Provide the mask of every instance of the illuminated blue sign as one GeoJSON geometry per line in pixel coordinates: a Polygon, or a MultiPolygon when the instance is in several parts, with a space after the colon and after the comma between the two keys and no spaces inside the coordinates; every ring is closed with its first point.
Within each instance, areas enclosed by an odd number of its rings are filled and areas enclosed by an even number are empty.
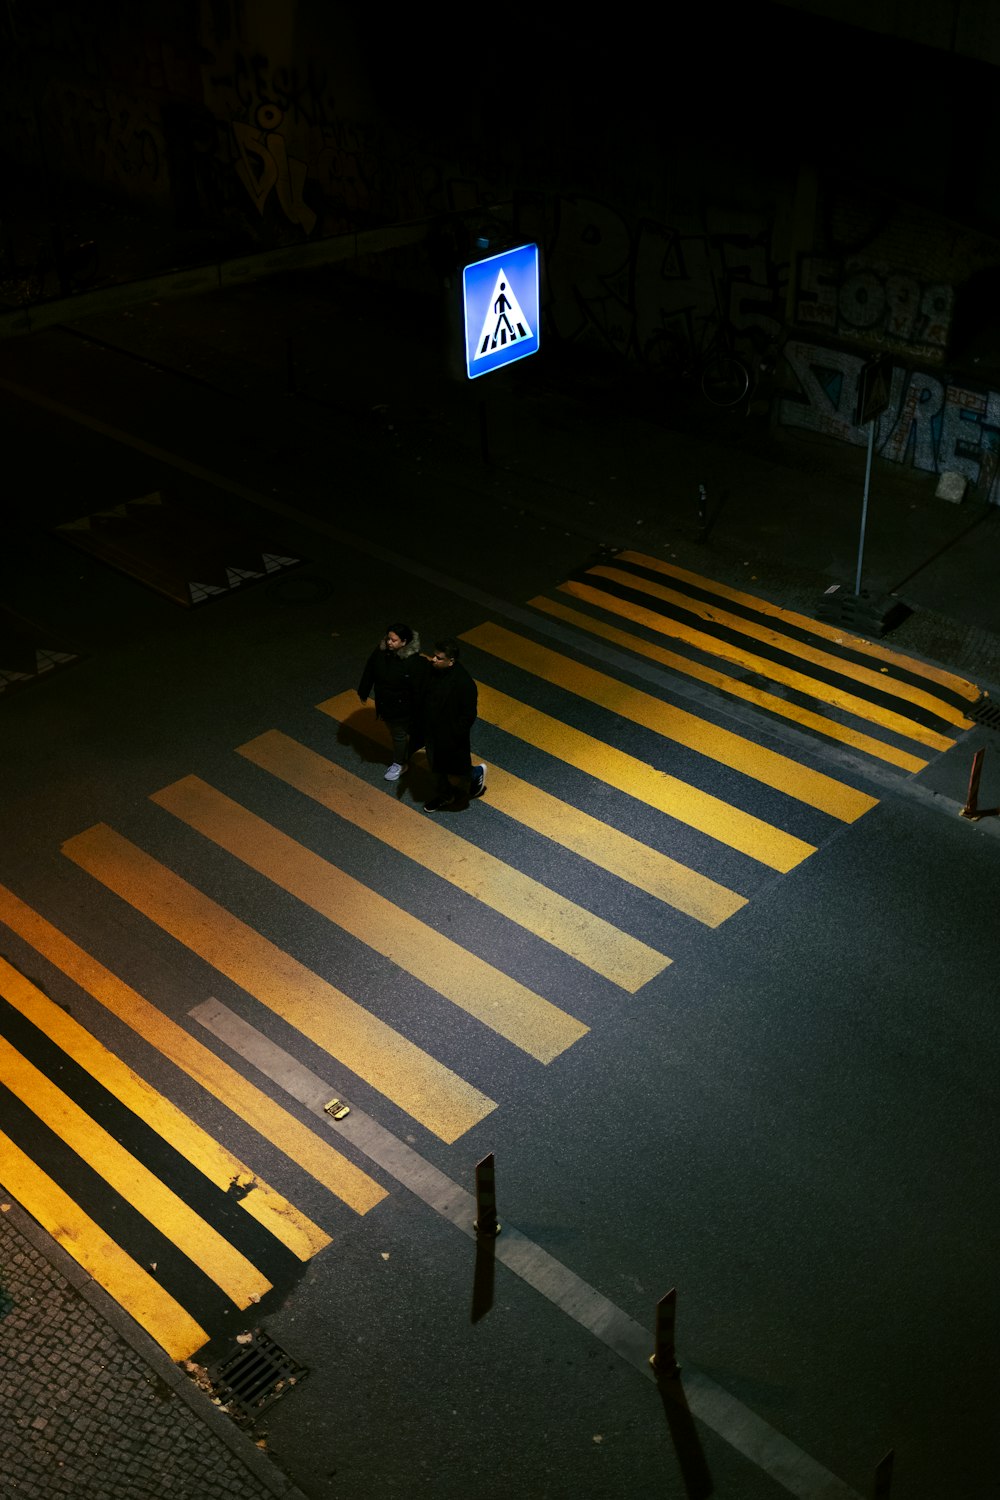
{"type": "Polygon", "coordinates": [[[539,253],[537,244],[527,244],[498,254],[465,267],[463,273],[463,297],[467,370],[469,378],[473,379],[537,352],[540,346],[539,311],[539,253]]]}

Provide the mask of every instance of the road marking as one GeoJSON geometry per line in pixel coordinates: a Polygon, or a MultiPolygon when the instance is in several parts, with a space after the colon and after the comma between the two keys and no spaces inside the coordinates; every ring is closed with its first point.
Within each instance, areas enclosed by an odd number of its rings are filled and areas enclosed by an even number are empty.
{"type": "Polygon", "coordinates": [[[781,830],[622,751],[479,682],[479,715],[499,728],[621,792],[785,874],[815,852],[815,846],[781,830]]]}
{"type": "Polygon", "coordinates": [[[628,550],[616,554],[616,559],[668,575],[752,609],[761,614],[781,619],[789,624],[854,651],[888,663],[934,682],[974,703],[980,698],[981,690],[977,685],[944,668],[910,657],[893,649],[848,633],[841,627],[787,610],[755,595],[745,593],[647,555],[628,550]]]}
{"type": "Polygon", "coordinates": [[[0,1074],[6,1087],[124,1199],[198,1267],[240,1308],[245,1308],[271,1289],[272,1284],[249,1260],[39,1070],[0,1036],[0,1074]]]}
{"type": "MultiPolygon", "coordinates": [[[[530,877],[441,824],[433,822],[408,805],[374,787],[281,732],[273,729],[238,749],[239,754],[450,883],[632,994],[669,966],[670,959],[591,912],[530,877]]],[[[490,764],[490,799],[495,768],[490,764]]]]}
{"type": "MultiPolygon", "coordinates": [[[[646,615],[640,621],[661,633],[683,641],[697,649],[765,674],[807,695],[936,750],[946,750],[952,746],[954,739],[927,725],[821,679],[806,675],[750,651],[719,636],[693,628],[667,615],[648,610],[633,614],[629,605],[622,609],[613,595],[570,582],[559,586],[562,590],[632,618],[646,615]]],[[[591,571],[678,603],[687,610],[688,596],[665,589],[614,569],[593,569],[591,571]]],[[[712,622],[737,628],[734,622],[744,617],[728,616],[707,607],[702,613],[712,622]]],[[[782,639],[773,632],[764,632],[764,638],[775,645],[782,639]]],[[[819,653],[829,664],[837,663],[840,659],[824,653],[819,653]]],[[[847,662],[834,668],[843,675],[849,675],[847,662]]],[[[889,693],[888,678],[880,679],[883,692],[889,693]]],[[[788,651],[798,644],[788,638],[788,651]]],[[[740,633],[751,636],[755,632],[748,629],[740,633]]]]}
{"type": "Polygon", "coordinates": [[[0,919],[52,964],[238,1117],[329,1191],[361,1215],[386,1198],[386,1190],[341,1153],[326,1143],[217,1055],[202,1044],[6,888],[0,885],[0,919]]]}
{"type": "Polygon", "coordinates": [[[850,824],[878,804],[876,799],[826,775],[629,685],[493,623],[486,623],[464,633],[461,639],[569,692],[808,805],[850,824]]]}
{"type": "Polygon", "coordinates": [[[165,1097],[144,1081],[18,971],[0,957],[0,994],[126,1107],[167,1142],[223,1194],[235,1183],[242,1189],[238,1205],[301,1260],[306,1262],[331,1242],[330,1237],[165,1097]]]}
{"type": "MultiPolygon", "coordinates": [[[[801,1500],[860,1500],[855,1492],[685,1359],[680,1384],[689,1412],[750,1461],[801,1500]]],[[[653,1344],[651,1307],[651,1329],[645,1329],[603,1295],[504,1220],[502,1233],[489,1243],[489,1253],[648,1379],[657,1380],[648,1363],[653,1344]]],[[[361,1110],[351,1106],[351,1113],[339,1123],[324,1115],[328,1128],[349,1141],[428,1206],[475,1242],[476,1198],[361,1110]]],[[[331,1095],[339,1091],[266,1038],[214,998],[190,1011],[192,1017],[318,1116],[331,1095]]]]}
{"type": "MultiPolygon", "coordinates": [[[[196,776],[188,776],[151,795],[152,800],[375,951],[379,952],[469,1015],[539,1061],[548,1063],[588,1032],[584,1024],[313,852],[196,776]]],[[[441,922],[449,914],[442,907],[441,922]]]]}
{"type": "Polygon", "coordinates": [[[5,1134],[0,1131],[0,1156],[3,1186],[97,1283],[176,1361],[189,1357],[207,1342],[209,1335],[149,1273],[108,1237],[107,1231],[97,1224],[5,1134]]]}
{"type": "MultiPolygon", "coordinates": [[[[534,607],[666,666],[800,725],[915,774],[927,766],[927,760],[771,693],[601,621],[541,595],[528,602],[534,607]]],[[[561,590],[660,633],[687,639],[689,643],[718,657],[734,662],[817,697],[816,689],[828,686],[790,671],[764,657],[757,657],[715,636],[689,630],[667,617],[583,584],[570,581],[559,586],[561,590]]],[[[825,702],[851,696],[824,693],[825,702]]]]}
{"type": "MultiPolygon", "coordinates": [[[[518,778],[498,764],[492,753],[489,764],[488,806],[705,925],[714,928],[749,903],[746,898],[562,800],[518,778]]],[[[350,690],[318,704],[317,708],[342,724],[352,734],[389,747],[388,739],[371,705],[359,706],[356,693],[350,690]]]]}
{"type": "Polygon", "coordinates": [[[176,939],[447,1143],[454,1141],[496,1108],[496,1103],[211,899],[106,825],[99,824],[63,843],[66,856],[176,939]]]}
{"type": "MultiPolygon", "coordinates": [[[[684,593],[660,586],[637,575],[599,566],[587,571],[622,582],[635,589],[680,606],[692,614],[747,635],[818,666],[928,709],[935,716],[964,730],[973,724],[957,707],[909,682],[864,667],[839,654],[828,652],[741,615],[736,615],[684,593]]],[[[649,570],[688,581],[767,617],[780,619],[851,650],[862,651],[899,668],[935,680],[964,697],[977,699],[980,691],[965,680],[897,654],[884,647],[877,648],[839,629],[778,608],[755,596],[743,594],[637,553],[619,553],[616,561],[630,561],[649,570]]]]}

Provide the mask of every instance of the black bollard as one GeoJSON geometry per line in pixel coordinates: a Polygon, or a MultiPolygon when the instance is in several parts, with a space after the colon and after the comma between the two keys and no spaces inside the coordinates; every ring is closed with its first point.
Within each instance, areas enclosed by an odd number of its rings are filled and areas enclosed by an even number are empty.
{"type": "Polygon", "coordinates": [[[876,1467],[872,1494],[874,1500],[890,1500],[890,1496],[893,1474],[894,1450],[890,1450],[876,1467]]]}
{"type": "Polygon", "coordinates": [[[678,1376],[680,1369],[675,1354],[676,1290],[674,1287],[657,1303],[655,1321],[654,1351],[648,1361],[658,1376],[673,1378],[678,1376]]]}
{"type": "Polygon", "coordinates": [[[496,1209],[494,1154],[490,1154],[477,1164],[475,1171],[477,1217],[473,1226],[477,1234],[495,1236],[500,1233],[501,1226],[497,1218],[496,1209]]]}

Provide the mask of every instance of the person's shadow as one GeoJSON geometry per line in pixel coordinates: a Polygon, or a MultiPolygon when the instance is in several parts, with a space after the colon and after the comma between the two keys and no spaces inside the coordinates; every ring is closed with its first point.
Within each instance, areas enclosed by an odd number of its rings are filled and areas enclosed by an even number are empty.
{"type": "Polygon", "coordinates": [[[471,1313],[471,1321],[474,1325],[491,1310],[494,1299],[495,1267],[495,1235],[477,1235],[475,1243],[476,1247],[471,1313]]]}
{"type": "MultiPolygon", "coordinates": [[[[387,730],[375,716],[373,706],[358,703],[357,707],[337,725],[337,743],[350,748],[359,762],[367,766],[385,766],[393,753],[387,730]]],[[[416,803],[422,803],[432,795],[434,779],[427,763],[425,751],[421,748],[413,751],[408,769],[395,783],[385,782],[386,790],[392,792],[398,800],[411,800],[416,803]]]]}

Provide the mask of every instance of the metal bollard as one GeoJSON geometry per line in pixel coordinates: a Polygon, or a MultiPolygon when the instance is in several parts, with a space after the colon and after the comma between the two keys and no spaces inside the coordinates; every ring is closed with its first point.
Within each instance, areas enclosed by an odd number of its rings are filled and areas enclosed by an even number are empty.
{"type": "Polygon", "coordinates": [[[475,1171],[477,1217],[473,1226],[477,1234],[495,1236],[500,1233],[501,1226],[496,1215],[494,1153],[490,1154],[477,1164],[475,1171]]]}
{"type": "Polygon", "coordinates": [[[668,1378],[676,1378],[681,1370],[675,1356],[676,1289],[672,1288],[657,1304],[655,1323],[654,1350],[648,1361],[658,1375],[668,1378]]]}
{"type": "Polygon", "coordinates": [[[891,1490],[894,1458],[894,1450],[890,1450],[876,1467],[872,1492],[873,1500],[889,1500],[891,1490]]]}
{"type": "Polygon", "coordinates": [[[971,819],[977,819],[980,815],[978,811],[978,794],[985,749],[980,747],[974,754],[967,796],[966,806],[960,811],[960,816],[971,819]]]}

